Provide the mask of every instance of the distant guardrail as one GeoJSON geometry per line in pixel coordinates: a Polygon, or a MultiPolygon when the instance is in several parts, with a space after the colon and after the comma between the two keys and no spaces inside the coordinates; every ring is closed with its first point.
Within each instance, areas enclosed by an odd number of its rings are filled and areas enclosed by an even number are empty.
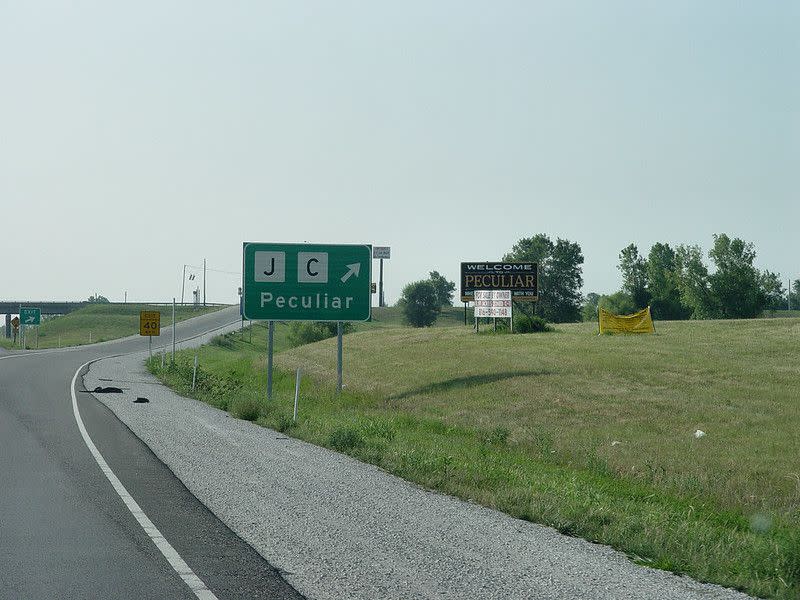
{"type": "MultiPolygon", "coordinates": [[[[19,301],[16,300],[12,301],[0,301],[0,314],[18,314],[20,306],[41,308],[41,314],[56,315],[63,315],[83,307],[95,304],[124,306],[129,305],[140,305],[171,306],[173,301],[142,302],[138,301],[134,302],[124,302],[92,303],[85,301],[43,301],[29,300],[19,301]]],[[[224,303],[211,303],[207,302],[204,306],[227,306],[230,304],[224,303]]],[[[194,303],[176,303],[180,306],[194,306],[194,303]]]]}

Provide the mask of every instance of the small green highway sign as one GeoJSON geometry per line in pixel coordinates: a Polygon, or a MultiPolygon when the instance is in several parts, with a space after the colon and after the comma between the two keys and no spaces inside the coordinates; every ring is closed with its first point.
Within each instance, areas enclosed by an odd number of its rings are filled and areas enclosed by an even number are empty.
{"type": "Polygon", "coordinates": [[[41,312],[40,308],[26,307],[20,307],[19,314],[19,318],[22,325],[40,325],[41,317],[41,312]]]}
{"type": "Polygon", "coordinates": [[[292,320],[313,321],[365,321],[370,319],[372,246],[367,245],[293,244],[244,242],[243,250],[243,318],[249,320],[288,321],[292,320]]]}

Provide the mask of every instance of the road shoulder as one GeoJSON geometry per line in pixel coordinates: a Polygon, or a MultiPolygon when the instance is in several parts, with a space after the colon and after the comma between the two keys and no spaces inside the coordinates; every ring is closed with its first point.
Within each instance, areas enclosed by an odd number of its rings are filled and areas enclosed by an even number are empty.
{"type": "Polygon", "coordinates": [[[561,535],[555,530],[509,517],[502,513],[419,488],[373,466],[232,417],[201,402],[179,397],[144,370],[142,355],[131,355],[94,362],[84,380],[88,390],[100,385],[120,385],[124,394],[96,396],[155,453],[203,504],[285,576],[286,580],[304,595],[317,599],[432,598],[534,598],[559,600],[583,598],[634,598],[742,600],[744,594],[634,564],[624,555],[604,546],[561,535]],[[135,397],[147,397],[148,403],[133,404],[135,397]]]}

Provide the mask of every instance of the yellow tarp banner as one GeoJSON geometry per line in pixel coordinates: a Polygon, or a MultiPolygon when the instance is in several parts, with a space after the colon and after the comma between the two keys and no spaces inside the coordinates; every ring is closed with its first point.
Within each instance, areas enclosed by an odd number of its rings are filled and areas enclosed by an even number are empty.
{"type": "Polygon", "coordinates": [[[630,315],[615,315],[601,308],[599,310],[599,325],[600,333],[655,333],[654,324],[651,315],[649,306],[640,311],[630,315]]]}

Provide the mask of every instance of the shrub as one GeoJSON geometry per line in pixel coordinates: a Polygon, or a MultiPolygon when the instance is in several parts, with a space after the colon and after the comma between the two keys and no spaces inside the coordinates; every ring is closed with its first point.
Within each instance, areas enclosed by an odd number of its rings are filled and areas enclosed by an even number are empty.
{"type": "Polygon", "coordinates": [[[339,451],[344,452],[351,449],[360,447],[364,445],[364,440],[360,431],[353,427],[338,427],[329,435],[329,442],[330,446],[339,451]]]}
{"type": "Polygon", "coordinates": [[[234,345],[231,338],[228,334],[225,334],[214,337],[211,341],[211,345],[226,349],[233,349],[234,345]]]}
{"type": "Polygon", "coordinates": [[[282,433],[289,431],[290,429],[294,427],[295,423],[292,417],[285,414],[282,414],[277,417],[277,420],[275,426],[276,430],[282,433]]]}
{"type": "MultiPolygon", "coordinates": [[[[297,346],[308,344],[323,340],[337,335],[337,322],[293,322],[290,326],[289,338],[292,345],[297,346]]],[[[353,328],[352,322],[343,323],[343,334],[351,332],[353,328]]]]}
{"type": "Polygon", "coordinates": [[[514,324],[514,332],[523,334],[525,333],[544,332],[553,331],[552,327],[548,325],[544,319],[538,316],[530,316],[524,315],[515,319],[514,324]]]}
{"type": "Polygon", "coordinates": [[[404,287],[401,298],[398,304],[402,309],[404,320],[407,324],[416,327],[424,327],[431,326],[436,320],[441,309],[434,284],[429,280],[423,280],[408,284],[404,287]]]}
{"type": "Polygon", "coordinates": [[[258,419],[260,412],[260,404],[258,400],[253,398],[243,398],[239,397],[230,402],[229,407],[229,412],[234,416],[243,420],[254,421],[258,419]]]}

